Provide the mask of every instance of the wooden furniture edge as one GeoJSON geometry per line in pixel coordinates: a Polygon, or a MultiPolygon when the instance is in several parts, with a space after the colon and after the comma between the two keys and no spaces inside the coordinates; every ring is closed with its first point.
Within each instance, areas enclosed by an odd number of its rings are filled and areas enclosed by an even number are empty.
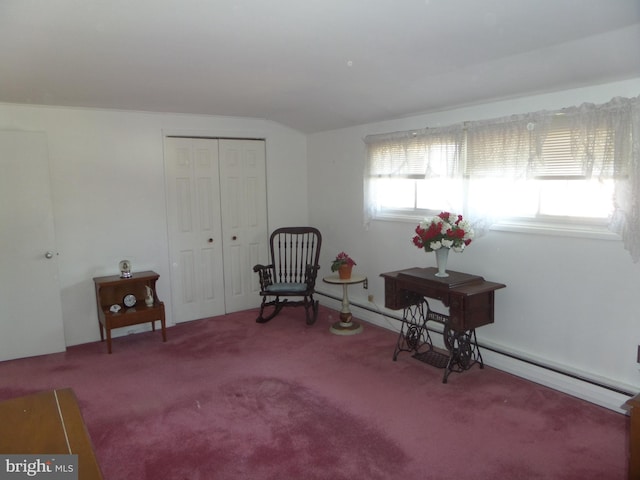
{"type": "Polygon", "coordinates": [[[0,402],[0,413],[2,422],[7,434],[0,437],[0,454],[51,455],[78,455],[78,479],[83,480],[102,480],[103,476],[95,454],[91,440],[74,391],[70,388],[59,388],[8,399],[0,402]],[[10,414],[10,418],[3,417],[10,414]]]}

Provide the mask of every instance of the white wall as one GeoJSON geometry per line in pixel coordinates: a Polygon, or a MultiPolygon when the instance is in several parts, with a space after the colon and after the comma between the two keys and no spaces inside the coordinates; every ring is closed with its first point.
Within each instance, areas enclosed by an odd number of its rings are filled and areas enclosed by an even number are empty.
{"type": "MultiPolygon", "coordinates": [[[[491,231],[487,236],[478,239],[463,253],[449,255],[449,269],[483,275],[485,279],[505,283],[507,288],[496,292],[496,323],[477,330],[479,342],[569,371],[584,374],[630,392],[640,391],[640,366],[636,361],[640,335],[640,264],[634,264],[620,241],[602,240],[491,231]]],[[[322,258],[324,275],[328,274],[331,259],[343,249],[356,259],[358,272],[369,276],[369,291],[351,287],[349,296],[353,302],[367,305],[367,294],[373,294],[377,306],[384,306],[384,287],[380,273],[415,266],[435,266],[435,256],[416,249],[410,242],[414,223],[374,221],[367,230],[363,225],[363,200],[362,175],[365,161],[364,136],[371,134],[407,130],[548,109],[557,109],[586,102],[605,103],[615,96],[635,97],[640,94],[640,78],[628,81],[417,116],[311,135],[308,142],[310,185],[310,219],[324,234],[322,258]]],[[[398,322],[387,320],[380,315],[357,312],[386,328],[398,328],[398,322]]],[[[335,288],[322,283],[319,290],[336,295],[341,293],[335,288]]],[[[486,363],[507,361],[485,352],[486,363]]]]}
{"type": "MultiPolygon", "coordinates": [[[[363,138],[370,134],[426,127],[579,104],[586,101],[603,103],[618,95],[630,97],[640,95],[640,79],[406,118],[306,136],[289,129],[258,119],[40,107],[0,104],[0,129],[46,131],[48,138],[65,335],[68,346],[99,339],[92,276],[116,273],[118,260],[130,257],[136,270],[153,269],[160,273],[159,294],[171,313],[162,149],[162,132],[201,135],[258,137],[267,139],[267,171],[269,230],[285,225],[312,224],[323,232],[322,275],[329,274],[330,261],[341,249],[351,253],[358,263],[357,270],[369,277],[369,290],[350,288],[352,301],[367,305],[366,296],[372,292],[378,305],[385,304],[381,272],[418,265],[434,266],[434,258],[410,245],[413,224],[394,222],[373,222],[368,230],[362,226],[362,175],[365,159],[363,138]]],[[[462,254],[450,254],[450,269],[471,272],[508,285],[496,294],[496,324],[478,329],[479,341],[603,381],[630,391],[640,391],[640,366],[635,362],[640,336],[640,264],[633,264],[620,242],[500,232],[490,232],[462,254]]],[[[359,314],[387,328],[398,328],[398,323],[362,310],[359,314]]],[[[508,360],[484,351],[486,362],[509,370],[508,360]]],[[[340,291],[320,282],[319,289],[338,296],[340,291]]],[[[566,390],[586,388],[560,380],[566,390]]],[[[513,367],[520,374],[527,368],[513,367]]]]}
{"type": "Polygon", "coordinates": [[[268,121],[226,117],[178,115],[84,109],[71,109],[0,104],[0,129],[44,131],[48,138],[52,190],[65,336],[67,346],[98,340],[99,334],[92,277],[118,273],[118,261],[128,257],[136,271],[151,269],[159,272],[158,296],[165,301],[169,325],[173,324],[171,313],[163,154],[163,132],[215,136],[266,138],[267,147],[268,216],[270,229],[287,224],[306,224],[308,220],[307,192],[306,137],[301,134],[268,121]]]}

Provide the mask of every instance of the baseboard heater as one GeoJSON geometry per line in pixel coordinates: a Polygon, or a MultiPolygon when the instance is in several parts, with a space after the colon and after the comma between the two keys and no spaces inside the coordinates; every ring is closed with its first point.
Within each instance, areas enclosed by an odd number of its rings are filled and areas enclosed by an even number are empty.
{"type": "MultiPolygon", "coordinates": [[[[635,393],[600,382],[599,381],[539,362],[484,344],[478,340],[478,346],[484,349],[542,369],[593,385],[594,386],[622,395],[631,396],[635,395],[635,393]]],[[[402,317],[398,315],[393,315],[357,302],[350,301],[350,306],[365,310],[382,316],[402,322],[402,317]]],[[[341,302],[343,298],[324,292],[316,291],[316,294],[341,302]]],[[[442,335],[442,331],[427,326],[428,331],[442,335]]]]}

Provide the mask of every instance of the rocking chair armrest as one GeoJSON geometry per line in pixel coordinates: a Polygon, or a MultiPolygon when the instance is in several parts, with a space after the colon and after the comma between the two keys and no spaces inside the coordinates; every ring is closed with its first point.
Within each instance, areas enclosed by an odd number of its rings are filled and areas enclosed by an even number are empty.
{"type": "Polygon", "coordinates": [[[253,271],[256,272],[260,272],[261,270],[270,269],[271,269],[275,266],[273,265],[266,265],[258,264],[253,267],[253,271]]]}
{"type": "Polygon", "coordinates": [[[272,275],[273,265],[264,265],[258,264],[253,267],[254,272],[258,273],[261,291],[265,291],[267,287],[273,283],[272,275]]]}
{"type": "Polygon", "coordinates": [[[307,264],[305,271],[305,281],[308,289],[314,289],[316,280],[318,271],[320,267],[319,265],[313,265],[307,264]]]}

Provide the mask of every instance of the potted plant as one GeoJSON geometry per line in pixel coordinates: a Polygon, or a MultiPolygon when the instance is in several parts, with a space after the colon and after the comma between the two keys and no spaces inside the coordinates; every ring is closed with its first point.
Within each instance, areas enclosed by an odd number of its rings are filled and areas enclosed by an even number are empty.
{"type": "Polygon", "coordinates": [[[339,277],[341,279],[349,279],[351,276],[351,271],[353,267],[356,263],[349,255],[344,252],[340,252],[333,261],[331,267],[332,272],[338,271],[339,277]]]}

